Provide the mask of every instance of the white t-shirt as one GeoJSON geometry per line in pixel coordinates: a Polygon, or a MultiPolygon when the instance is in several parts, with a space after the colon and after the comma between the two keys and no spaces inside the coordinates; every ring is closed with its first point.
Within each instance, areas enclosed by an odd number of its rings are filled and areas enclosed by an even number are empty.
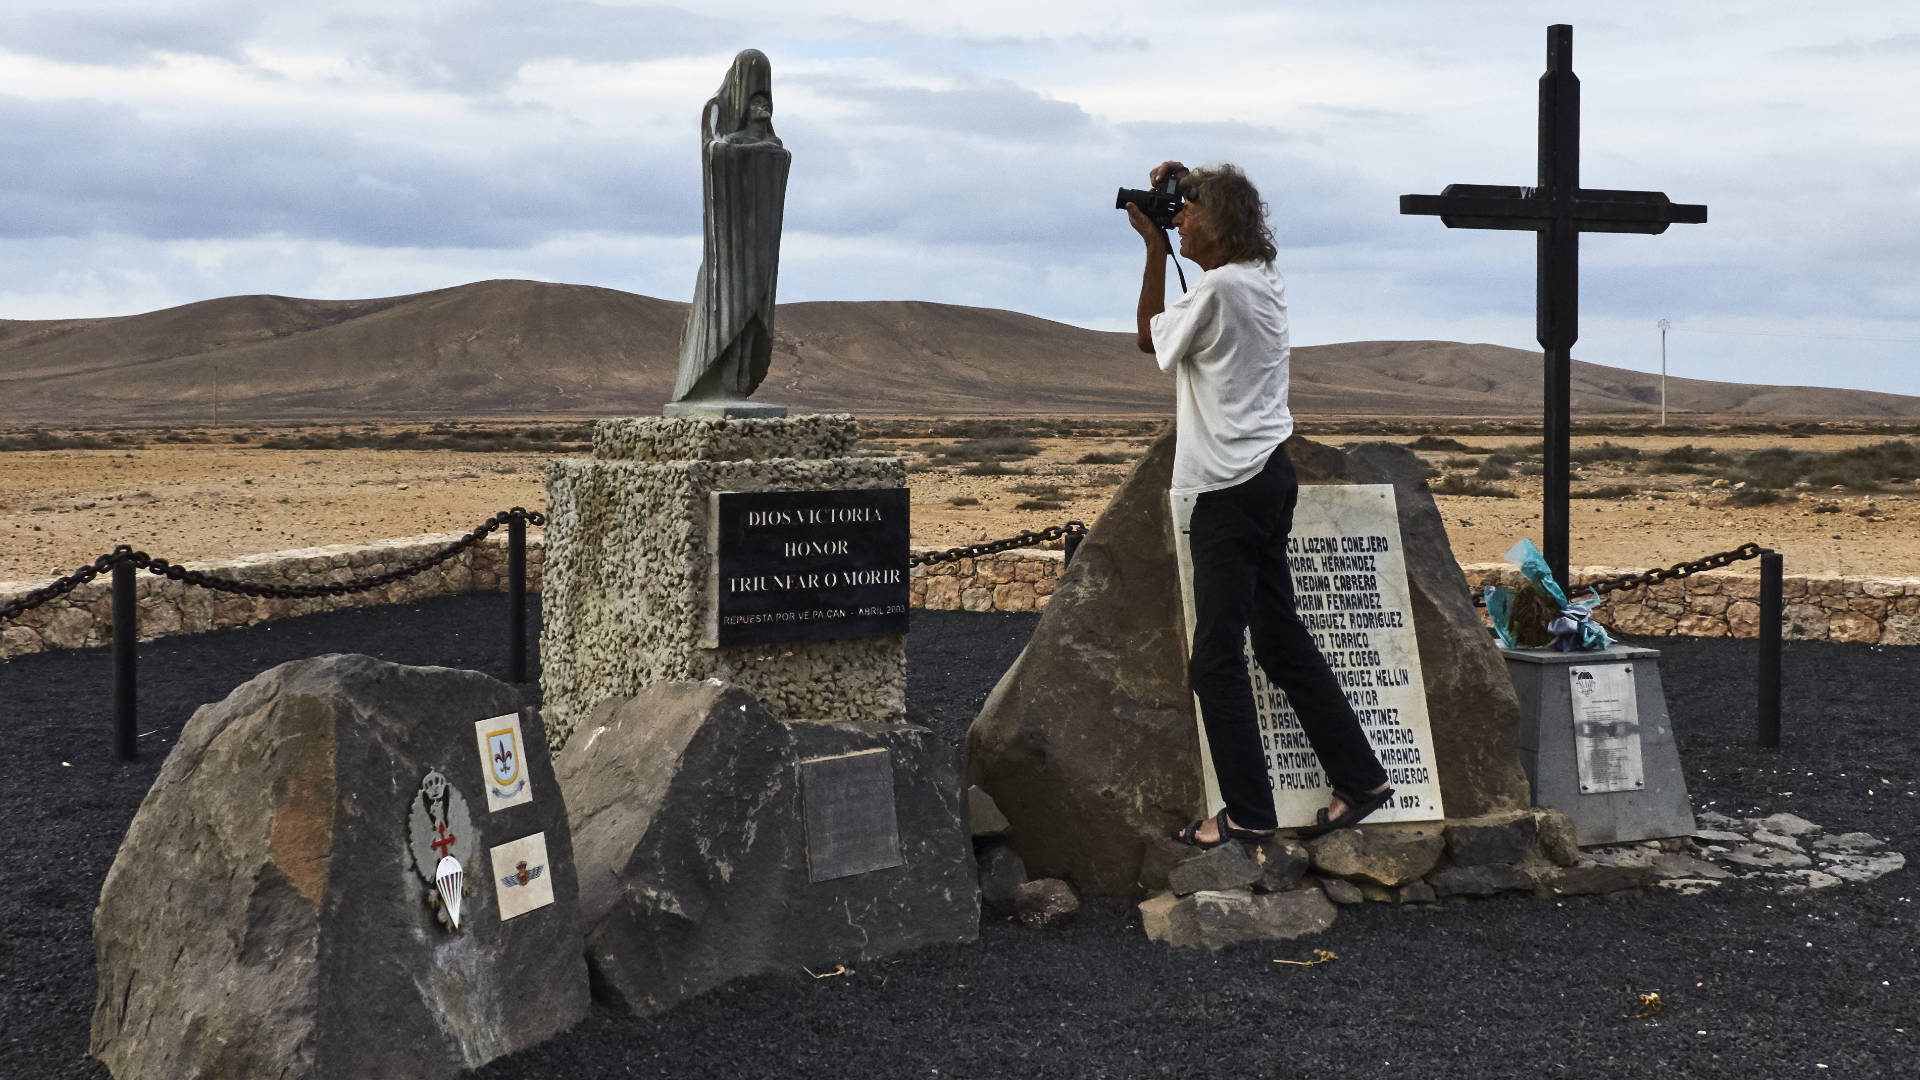
{"type": "Polygon", "coordinates": [[[1261,471],[1273,451],[1293,433],[1294,425],[1288,406],[1290,351],[1284,284],[1277,271],[1256,262],[1229,263],[1204,272],[1191,289],[1150,321],[1150,330],[1158,365],[1177,376],[1176,450],[1171,491],[1178,494],[1194,494],[1236,485],[1261,471]]]}

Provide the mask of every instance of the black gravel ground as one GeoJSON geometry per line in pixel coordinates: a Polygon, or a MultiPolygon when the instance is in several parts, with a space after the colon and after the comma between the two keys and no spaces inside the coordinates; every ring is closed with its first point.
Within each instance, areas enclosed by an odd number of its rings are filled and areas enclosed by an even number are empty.
{"type": "MultiPolygon", "coordinates": [[[[1456,906],[1348,908],[1320,938],[1200,954],[1147,943],[1129,904],[1095,901],[1069,929],[1044,935],[990,919],[977,945],[934,948],[819,980],[800,972],[742,980],[664,1015],[636,1021],[597,1011],[566,1036],[478,1071],[488,1078],[700,1077],[1569,1076],[1909,1077],[1920,1075],[1920,954],[1913,865],[1867,885],[1788,895],[1744,883],[1691,899],[1661,889],[1551,901],[1516,896],[1456,906]],[[1633,1020],[1642,991],[1658,991],[1664,1010],[1633,1020]],[[1274,963],[1309,958],[1321,947],[1340,959],[1309,968],[1274,963]]],[[[503,599],[472,595],[164,640],[141,649],[141,759],[122,765],[110,756],[109,657],[101,648],[0,662],[8,752],[0,809],[9,839],[0,901],[0,1077],[106,1077],[85,1055],[94,988],[89,931],[91,909],[121,836],[191,709],[286,659],[355,650],[402,662],[504,670],[503,599]]],[[[1754,749],[1752,643],[1662,639],[1662,668],[1696,807],[1741,816],[1791,811],[1838,831],[1865,830],[1920,855],[1919,650],[1789,643],[1785,748],[1754,749]]],[[[1033,617],[916,612],[910,642],[909,704],[916,718],[955,740],[1033,628],[1033,617]]]]}

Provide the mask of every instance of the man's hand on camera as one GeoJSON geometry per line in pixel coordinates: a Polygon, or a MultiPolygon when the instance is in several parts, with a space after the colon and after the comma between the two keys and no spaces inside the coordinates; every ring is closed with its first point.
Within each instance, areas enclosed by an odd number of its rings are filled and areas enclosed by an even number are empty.
{"type": "Polygon", "coordinates": [[[1189,171],[1181,162],[1168,160],[1150,170],[1150,184],[1157,188],[1168,174],[1183,173],[1189,171]]]}
{"type": "Polygon", "coordinates": [[[1165,235],[1136,204],[1129,203],[1126,207],[1130,223],[1145,240],[1149,253],[1164,256],[1167,250],[1167,240],[1165,235]]]}

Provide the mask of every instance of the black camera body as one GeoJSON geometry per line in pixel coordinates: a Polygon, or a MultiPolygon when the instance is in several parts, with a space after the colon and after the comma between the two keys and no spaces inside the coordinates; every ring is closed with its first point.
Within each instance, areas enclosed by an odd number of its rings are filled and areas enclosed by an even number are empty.
{"type": "Polygon", "coordinates": [[[1179,179],[1186,174],[1182,171],[1170,174],[1162,179],[1159,189],[1119,189],[1115,204],[1117,209],[1123,209],[1130,204],[1139,206],[1142,211],[1155,225],[1164,230],[1172,227],[1173,219],[1185,205],[1178,191],[1179,179]]]}

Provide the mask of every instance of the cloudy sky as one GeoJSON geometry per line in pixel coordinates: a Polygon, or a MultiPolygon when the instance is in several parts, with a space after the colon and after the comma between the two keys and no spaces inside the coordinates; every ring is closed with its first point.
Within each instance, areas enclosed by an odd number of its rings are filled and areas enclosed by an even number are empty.
{"type": "Polygon", "coordinates": [[[1007,308],[1102,330],[1129,327],[1142,256],[1112,197],[1162,158],[1244,164],[1272,206],[1298,343],[1431,337],[1533,348],[1533,237],[1459,230],[1397,212],[1397,197],[1463,182],[1531,185],[1546,24],[1571,22],[1584,101],[1583,182],[1590,187],[1653,189],[1710,207],[1710,221],[1651,236],[1584,237],[1581,359],[1657,372],[1664,316],[1672,374],[1920,392],[1920,4],[1873,2],[1705,4],[1412,2],[1142,4],[1113,0],[911,6],[867,0],[677,6],[588,0],[320,0],[293,6],[246,0],[10,0],[0,45],[0,319],[128,314],[239,292],[337,298],[395,295],[501,276],[592,284],[685,301],[699,260],[698,115],[738,48],[759,47],[773,59],[777,130],[792,153],[781,300],[917,299],[1007,308]]]}

